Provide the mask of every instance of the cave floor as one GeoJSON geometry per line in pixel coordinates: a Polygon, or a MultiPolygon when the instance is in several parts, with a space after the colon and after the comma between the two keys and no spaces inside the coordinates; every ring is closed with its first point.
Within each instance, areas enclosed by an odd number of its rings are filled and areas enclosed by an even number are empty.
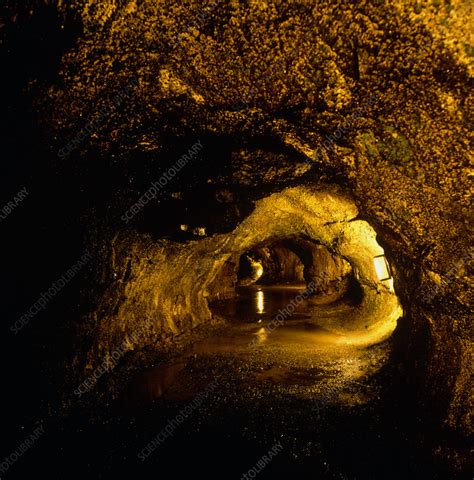
{"type": "MultiPolygon", "coordinates": [[[[255,315],[258,302],[243,317],[230,316],[224,325],[188,347],[168,361],[138,374],[113,404],[98,411],[76,413],[60,424],[51,438],[56,460],[52,468],[57,477],[113,478],[127,474],[137,478],[148,478],[152,475],[162,478],[198,478],[241,479],[254,466],[259,478],[338,479],[455,478],[432,460],[429,433],[418,424],[405,391],[402,376],[392,364],[393,344],[391,340],[366,348],[343,345],[339,337],[309,322],[305,305],[298,310],[290,320],[269,334],[264,329],[271,316],[255,315]],[[256,466],[258,461],[277,445],[279,451],[262,469],[256,466]]],[[[344,302],[318,306],[318,315],[340,315],[350,318],[351,306],[344,302]]],[[[39,464],[51,455],[51,449],[42,454],[40,448],[36,453],[39,464]]]]}
{"type": "MultiPolygon", "coordinates": [[[[124,400],[128,406],[147,404],[157,398],[173,400],[190,400],[214,380],[215,366],[224,364],[229,376],[224,382],[238,382],[240,388],[253,390],[255,395],[264,395],[274,389],[285,395],[290,395],[302,398],[316,398],[323,403],[353,405],[363,403],[377,395],[377,387],[362,382],[382,367],[387,360],[390,350],[388,342],[369,349],[359,348],[341,343],[342,337],[317,326],[308,319],[304,313],[297,312],[284,324],[271,330],[266,330],[271,324],[269,319],[254,317],[239,322],[231,321],[215,333],[191,345],[178,357],[138,376],[126,392],[124,400]]],[[[352,307],[343,302],[330,305],[318,307],[319,315],[350,316],[352,307]]]]}

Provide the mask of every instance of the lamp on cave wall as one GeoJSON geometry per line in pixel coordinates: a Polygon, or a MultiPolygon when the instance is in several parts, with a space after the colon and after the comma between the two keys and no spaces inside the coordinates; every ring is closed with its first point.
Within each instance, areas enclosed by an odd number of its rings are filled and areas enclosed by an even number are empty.
{"type": "Polygon", "coordinates": [[[380,281],[390,280],[392,277],[391,273],[390,266],[384,254],[380,255],[374,256],[374,264],[377,275],[380,281]]]}

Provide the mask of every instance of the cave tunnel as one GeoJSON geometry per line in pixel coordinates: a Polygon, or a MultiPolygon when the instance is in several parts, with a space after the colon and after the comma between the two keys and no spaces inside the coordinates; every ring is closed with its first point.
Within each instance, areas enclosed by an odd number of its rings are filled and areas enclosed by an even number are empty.
{"type": "MultiPolygon", "coordinates": [[[[238,262],[238,267],[231,282],[239,287],[254,286],[253,290],[262,291],[262,286],[270,287],[268,291],[270,297],[277,287],[283,290],[287,287],[301,288],[317,296],[320,303],[328,303],[343,298],[351,299],[355,301],[361,296],[362,290],[356,279],[350,263],[340,257],[331,255],[325,246],[300,238],[288,238],[263,244],[248,251],[241,255],[238,262]]],[[[263,298],[262,294],[257,298],[263,298]]],[[[242,287],[241,291],[245,291],[242,287]]]]}
{"type": "Polygon", "coordinates": [[[345,312],[339,320],[333,317],[323,319],[306,312],[315,324],[340,335],[340,340],[349,343],[373,343],[385,339],[394,329],[397,321],[402,315],[402,308],[394,290],[394,283],[383,249],[377,242],[375,232],[366,221],[357,220],[357,209],[350,199],[330,192],[313,192],[296,187],[260,200],[252,214],[231,234],[233,249],[222,258],[219,269],[214,265],[204,295],[207,301],[216,305],[216,313],[220,310],[237,313],[253,306],[248,313],[261,314],[259,320],[263,320],[262,314],[276,315],[281,307],[290,300],[292,291],[305,297],[304,305],[317,312],[316,306],[344,300],[351,308],[351,313],[345,312]]]}
{"type": "MultiPolygon", "coordinates": [[[[299,308],[287,315],[291,319],[300,310],[299,316],[308,319],[307,325],[325,327],[338,334],[347,342],[375,342],[383,339],[393,331],[397,320],[402,314],[401,306],[395,294],[390,269],[383,250],[375,241],[375,233],[366,222],[357,222],[349,227],[353,233],[345,235],[347,243],[354,237],[354,244],[349,248],[358,250],[357,257],[365,256],[363,268],[369,268],[368,279],[355,260],[343,259],[344,250],[336,249],[332,238],[326,239],[327,245],[334,249],[332,255],[324,244],[298,235],[277,237],[270,231],[269,237],[244,252],[233,253],[217,274],[209,290],[208,297],[216,314],[260,323],[265,319],[272,319],[289,303],[295,303],[295,298],[299,299],[299,308]],[[339,320],[318,318],[318,305],[331,304],[339,301],[351,305],[351,311],[342,311],[339,320]]],[[[326,201],[333,203],[333,212],[341,218],[342,210],[351,206],[347,200],[331,194],[302,195],[298,190],[285,192],[263,201],[263,205],[268,204],[268,212],[274,202],[281,202],[283,198],[304,198],[330,213],[325,206],[326,201]]],[[[296,231],[308,232],[300,215],[288,221],[297,227],[296,231]]],[[[314,211],[312,221],[323,226],[332,222],[325,216],[315,221],[319,212],[314,211]]],[[[268,225],[267,213],[262,213],[267,220],[260,225],[268,225]]],[[[354,222],[349,213],[345,222],[354,222]]],[[[252,215],[259,215],[259,207],[252,215]]],[[[318,231],[319,242],[323,238],[318,231]]],[[[339,229],[337,235],[344,235],[339,229]]]]}
{"type": "Polygon", "coordinates": [[[162,478],[275,479],[472,479],[472,194],[469,141],[472,127],[472,6],[468,1],[329,2],[111,1],[6,0],[0,8],[0,52],[7,85],[0,93],[3,108],[1,238],[5,242],[2,269],[5,285],[4,379],[5,417],[0,465],[1,478],[27,478],[33,473],[55,478],[162,478]]]}

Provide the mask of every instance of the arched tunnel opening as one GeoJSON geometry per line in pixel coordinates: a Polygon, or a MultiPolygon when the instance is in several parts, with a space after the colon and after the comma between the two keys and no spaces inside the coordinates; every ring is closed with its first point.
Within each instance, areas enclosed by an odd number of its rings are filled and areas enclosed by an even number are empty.
{"type": "Polygon", "coordinates": [[[472,478],[470,439],[472,435],[472,229],[469,154],[472,60],[469,1],[325,2],[181,2],[6,0],[1,8],[0,51],[10,87],[0,92],[7,118],[3,134],[4,198],[0,207],[7,285],[6,365],[9,374],[4,395],[19,413],[3,433],[10,446],[0,456],[0,476],[26,478],[31,470],[58,478],[164,477],[374,479],[426,478],[444,480],[472,478]]]}
{"type": "Polygon", "coordinates": [[[363,291],[349,262],[336,255],[331,255],[325,246],[302,238],[292,237],[276,240],[270,240],[228,260],[217,277],[219,288],[215,295],[217,299],[211,302],[211,309],[217,313],[236,320],[255,321],[271,318],[278,314],[279,308],[285,308],[297,295],[304,294],[306,300],[293,312],[289,313],[288,318],[294,318],[298,315],[304,318],[311,318],[309,311],[317,306],[339,302],[349,304],[355,308],[362,303],[363,291]],[[300,313],[304,309],[306,313],[300,313]]]}
{"type": "MultiPolygon", "coordinates": [[[[358,210],[351,198],[333,188],[317,190],[294,186],[255,201],[255,208],[230,232],[207,236],[182,244],[171,243],[169,249],[151,245],[147,256],[127,274],[127,298],[115,315],[127,317],[140,308],[160,309],[167,317],[164,323],[172,335],[194,332],[207,324],[215,324],[218,332],[195,341],[175,359],[134,380],[126,389],[126,402],[148,402],[163,395],[177,394],[192,378],[182,379],[183,371],[190,358],[213,359],[216,355],[230,362],[232,372],[238,359],[245,359],[250,370],[268,372],[259,378],[282,388],[294,383],[314,381],[313,371],[308,368],[308,361],[327,373],[321,376],[328,382],[334,372],[332,365],[357,365],[357,369],[344,367],[339,373],[341,383],[337,383],[336,390],[358,381],[361,376],[380,369],[385,365],[391,348],[389,340],[403,314],[400,301],[394,289],[394,279],[383,249],[378,243],[374,229],[364,220],[359,219],[358,210]],[[366,350],[377,345],[376,350],[366,350]]],[[[149,334],[153,332],[152,326],[143,324],[149,334]]],[[[103,333],[108,337],[110,326],[103,333]]],[[[135,339],[143,343],[143,336],[135,339]]]]}
{"type": "Polygon", "coordinates": [[[295,420],[300,430],[309,417],[321,427],[321,434],[328,443],[334,440],[332,428],[333,415],[345,415],[373,404],[380,394],[379,378],[390,365],[394,344],[391,339],[398,323],[403,323],[403,310],[396,292],[397,278],[373,227],[359,216],[359,212],[352,198],[333,186],[316,189],[301,186],[287,188],[257,200],[252,210],[231,231],[197,238],[182,244],[171,242],[168,247],[150,244],[147,256],[131,269],[127,282],[128,297],[117,314],[127,317],[137,310],[137,305],[154,310],[158,306],[167,316],[165,324],[179,336],[187,330],[192,333],[192,342],[170,359],[147,371],[136,374],[124,388],[121,400],[128,407],[145,407],[157,401],[165,402],[189,395],[189,387],[205,392],[216,374],[226,386],[219,388],[217,404],[231,402],[232,408],[248,410],[254,401],[266,411],[258,425],[259,430],[270,432],[274,423],[269,412],[301,408],[307,413],[295,420]],[[215,330],[201,336],[197,332],[207,324],[213,324],[215,330]]]}
{"type": "Polygon", "coordinates": [[[386,339],[393,331],[402,313],[400,302],[394,290],[394,279],[383,249],[377,242],[375,232],[367,222],[357,219],[357,209],[349,198],[329,191],[312,192],[302,188],[289,189],[260,200],[256,208],[234,232],[236,250],[227,253],[219,268],[212,272],[204,294],[214,315],[252,322],[262,322],[271,320],[290,304],[288,319],[299,317],[307,320],[307,324],[333,333],[338,342],[369,345],[386,339]],[[323,305],[328,309],[337,307],[346,309],[340,311],[339,316],[330,313],[323,315],[323,305]],[[294,213],[295,204],[300,206],[302,212],[294,213]],[[240,246],[240,228],[245,242],[240,246]],[[272,212],[276,207],[280,212],[276,215],[272,212]]]}

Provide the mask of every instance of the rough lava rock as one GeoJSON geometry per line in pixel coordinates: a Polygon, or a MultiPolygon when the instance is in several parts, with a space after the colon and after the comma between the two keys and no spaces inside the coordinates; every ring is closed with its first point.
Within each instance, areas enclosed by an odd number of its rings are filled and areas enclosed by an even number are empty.
{"type": "MultiPolygon", "coordinates": [[[[57,13],[64,26],[72,17],[83,26],[73,46],[63,54],[58,79],[30,86],[55,151],[72,147],[71,154],[56,156],[55,169],[75,172],[87,191],[92,208],[82,213],[85,220],[93,218],[98,228],[90,234],[95,250],[103,255],[96,265],[108,300],[91,288],[88,295],[97,295],[96,322],[83,324],[84,336],[94,337],[99,327],[105,345],[123,326],[109,327],[101,313],[107,303],[114,303],[117,309],[129,308],[128,320],[141,313],[126,301],[132,279],[151,269],[159,277],[161,264],[152,264],[159,250],[165,263],[173,252],[186,249],[188,240],[179,239],[179,217],[160,213],[195,207],[211,232],[231,231],[249,215],[256,200],[296,184],[317,188],[337,183],[356,201],[360,216],[374,227],[397,273],[395,286],[404,306],[403,330],[408,355],[417,371],[423,372],[420,399],[442,424],[459,432],[472,432],[472,278],[470,175],[473,94],[472,83],[472,8],[469,1],[319,2],[245,2],[103,1],[79,0],[58,3],[57,13]],[[121,222],[120,215],[199,138],[204,144],[203,156],[183,170],[131,224],[121,222]],[[98,171],[108,179],[106,196],[100,186],[87,187],[98,171]],[[427,347],[426,361],[416,360],[420,343],[427,347]],[[216,201],[216,191],[228,190],[230,201],[216,201]],[[221,215],[206,217],[205,199],[221,215]],[[177,197],[186,198],[184,208],[177,197]],[[130,269],[124,259],[132,258],[130,269]]],[[[169,309],[181,309],[183,303],[196,301],[194,315],[199,316],[207,307],[200,301],[169,290],[169,309]]],[[[192,326],[188,308],[179,325],[162,324],[172,330],[192,326]]],[[[153,296],[153,291],[142,289],[140,295],[153,296]]],[[[28,2],[33,10],[44,2],[28,2]]]]}

